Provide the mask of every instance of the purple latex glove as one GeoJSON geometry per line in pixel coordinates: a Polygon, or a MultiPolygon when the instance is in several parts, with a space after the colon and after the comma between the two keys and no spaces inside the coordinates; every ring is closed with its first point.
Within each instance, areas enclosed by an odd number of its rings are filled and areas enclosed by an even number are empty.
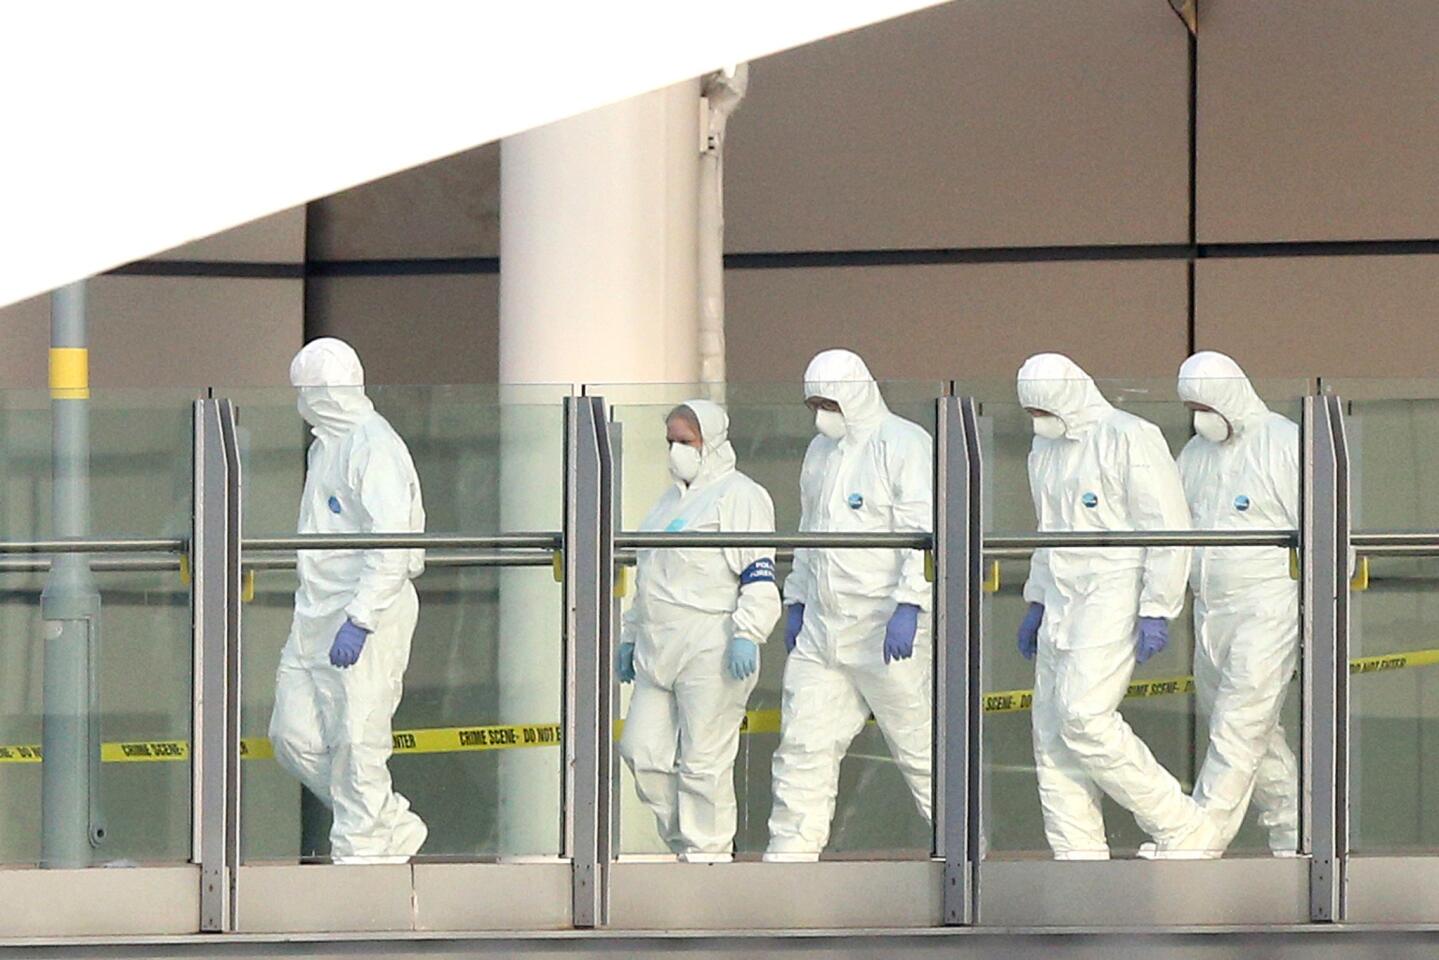
{"type": "Polygon", "coordinates": [[[1142,664],[1165,648],[1168,642],[1168,623],[1166,619],[1155,617],[1139,617],[1138,622],[1138,638],[1136,648],[1136,662],[1142,664]]]}
{"type": "Polygon", "coordinates": [[[907,603],[899,603],[896,608],[887,625],[884,643],[884,662],[888,664],[893,661],[907,659],[912,656],[920,611],[919,605],[907,603]]]}
{"type": "Polygon", "coordinates": [[[329,656],[332,666],[343,669],[354,665],[358,661],[370,632],[347,619],[338,631],[332,643],[329,656]]]}
{"type": "Polygon", "coordinates": [[[792,652],[802,628],[805,610],[805,604],[797,603],[788,606],[785,634],[785,646],[787,652],[792,652]]]}
{"type": "Polygon", "coordinates": [[[1018,631],[1017,641],[1018,649],[1024,659],[1033,660],[1037,652],[1039,630],[1043,620],[1045,609],[1043,604],[1038,602],[1031,602],[1018,631]]]}

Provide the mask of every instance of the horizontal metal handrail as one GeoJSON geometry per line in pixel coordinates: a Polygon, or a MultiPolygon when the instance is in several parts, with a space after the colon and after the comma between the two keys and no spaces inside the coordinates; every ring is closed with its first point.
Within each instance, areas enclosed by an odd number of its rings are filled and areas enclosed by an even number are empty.
{"type": "Polygon", "coordinates": [[[121,553],[182,553],[188,550],[188,540],[181,538],[161,538],[139,537],[125,538],[103,537],[17,541],[0,541],[0,556],[11,554],[121,553]]]}
{"type": "MultiPolygon", "coordinates": [[[[181,561],[179,556],[140,556],[136,557],[112,557],[89,560],[88,567],[93,572],[175,571],[181,570],[181,561]]],[[[13,558],[0,557],[0,573],[47,572],[51,567],[51,560],[38,557],[13,558]]]]}
{"type": "Polygon", "coordinates": [[[1350,537],[1350,543],[1357,553],[1373,556],[1403,556],[1416,557],[1439,556],[1439,530],[1378,530],[1374,531],[1354,531],[1350,537]]]}
{"type": "MultiPolygon", "coordinates": [[[[425,568],[490,567],[552,567],[554,562],[554,553],[537,551],[492,553],[426,551],[425,568]]],[[[242,569],[259,571],[276,570],[295,570],[298,558],[293,554],[256,555],[247,551],[242,553],[241,562],[242,569]]]]}
{"type": "Polygon", "coordinates": [[[933,545],[933,536],[926,532],[887,532],[865,533],[825,532],[782,533],[680,532],[669,533],[653,532],[625,532],[616,534],[614,541],[617,549],[668,549],[768,547],[790,549],[798,548],[819,549],[928,549],[933,545]]]}
{"type": "Polygon", "coordinates": [[[242,537],[241,546],[246,550],[291,551],[304,550],[389,549],[560,549],[563,538],[561,532],[524,532],[520,533],[480,535],[476,534],[419,534],[401,533],[305,534],[265,537],[242,537]]]}
{"type": "Polygon", "coordinates": [[[983,539],[983,553],[990,558],[1017,558],[1026,556],[1039,548],[1176,547],[1263,547],[1293,548],[1297,546],[1299,533],[1295,530],[1256,531],[1190,530],[1181,531],[1088,531],[1002,534],[986,534],[983,539]]]}

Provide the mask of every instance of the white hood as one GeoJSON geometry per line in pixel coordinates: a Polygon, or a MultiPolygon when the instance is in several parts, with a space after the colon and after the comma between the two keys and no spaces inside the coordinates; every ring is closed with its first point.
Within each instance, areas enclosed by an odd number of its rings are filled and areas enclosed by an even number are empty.
{"type": "Polygon", "coordinates": [[[1018,371],[1017,391],[1020,404],[1026,408],[1039,409],[1057,416],[1064,422],[1067,436],[1077,438],[1112,412],[1113,408],[1097,389],[1091,377],[1070,358],[1057,353],[1043,353],[1030,357],[1018,371]]]}
{"type": "Polygon", "coordinates": [[[863,360],[856,354],[846,349],[831,349],[820,352],[812,359],[804,374],[805,399],[818,398],[831,400],[839,404],[846,427],[846,438],[864,436],[877,428],[889,412],[878,386],[863,360]]]}
{"type": "Polygon", "coordinates": [[[1240,366],[1230,356],[1214,351],[1202,351],[1186,359],[1179,369],[1178,393],[1182,401],[1202,404],[1214,410],[1228,421],[1235,436],[1241,434],[1246,427],[1267,417],[1270,411],[1257,394],[1240,366]]]}
{"type": "Polygon", "coordinates": [[[700,470],[694,481],[690,485],[692,489],[704,485],[730,473],[735,469],[736,455],[728,439],[729,418],[724,409],[711,401],[696,398],[681,405],[693,412],[699,424],[703,443],[700,470]]]}
{"type": "Polygon", "coordinates": [[[358,356],[351,346],[342,340],[327,337],[311,341],[298,352],[291,364],[290,373],[291,384],[299,390],[298,410],[318,438],[331,438],[345,435],[374,410],[364,391],[364,372],[358,356]]]}

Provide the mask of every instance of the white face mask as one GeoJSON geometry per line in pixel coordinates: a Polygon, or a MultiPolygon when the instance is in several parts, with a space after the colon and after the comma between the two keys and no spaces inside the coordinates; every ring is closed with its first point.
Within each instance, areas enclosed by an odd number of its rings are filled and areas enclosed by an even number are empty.
{"type": "Polygon", "coordinates": [[[1193,419],[1195,432],[1207,440],[1216,443],[1224,443],[1231,435],[1231,427],[1227,420],[1221,415],[1212,411],[1195,411],[1193,419]]]}
{"type": "Polygon", "coordinates": [[[1034,417],[1032,422],[1035,435],[1039,437],[1054,440],[1062,438],[1065,434],[1065,425],[1061,418],[1047,414],[1042,416],[1034,417]]]}
{"type": "Polygon", "coordinates": [[[701,466],[702,455],[700,450],[687,444],[671,442],[669,446],[668,466],[671,476],[677,481],[688,484],[697,477],[701,466]]]}
{"type": "Polygon", "coordinates": [[[310,387],[299,388],[297,406],[300,416],[312,427],[320,426],[324,422],[326,413],[335,411],[336,404],[326,396],[326,391],[320,388],[310,387]]]}
{"type": "Polygon", "coordinates": [[[816,412],[815,423],[816,428],[819,433],[833,440],[838,441],[846,435],[847,429],[843,415],[839,412],[821,409],[816,412]]]}

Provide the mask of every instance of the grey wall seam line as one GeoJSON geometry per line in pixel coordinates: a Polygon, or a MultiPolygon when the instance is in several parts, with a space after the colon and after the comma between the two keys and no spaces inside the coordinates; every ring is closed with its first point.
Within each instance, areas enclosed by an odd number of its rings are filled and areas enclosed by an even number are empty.
{"type": "MultiPolygon", "coordinates": [[[[1181,244],[1042,246],[1031,247],[770,252],[725,254],[725,267],[733,270],[925,265],[1010,264],[1053,262],[1147,262],[1216,259],[1439,255],[1439,239],[1403,240],[1287,241],[1181,244]]],[[[403,258],[379,260],[317,260],[306,263],[158,260],[140,261],[105,272],[105,276],[187,277],[207,279],[304,279],[312,277],[348,277],[426,275],[496,275],[500,268],[498,257],[470,258],[403,258]]]]}

